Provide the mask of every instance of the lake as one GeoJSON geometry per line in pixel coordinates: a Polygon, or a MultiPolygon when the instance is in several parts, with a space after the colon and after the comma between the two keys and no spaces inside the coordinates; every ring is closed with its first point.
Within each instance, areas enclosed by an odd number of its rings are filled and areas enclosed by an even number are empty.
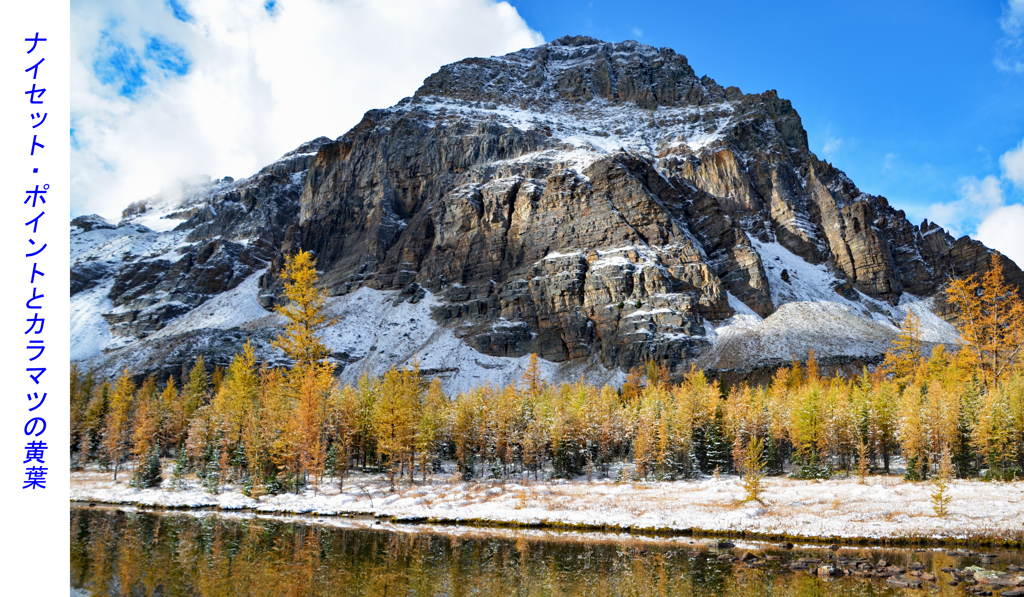
{"type": "Polygon", "coordinates": [[[459,596],[482,595],[553,596],[645,596],[708,595],[761,597],[833,595],[856,596],[895,595],[968,595],[969,566],[1012,572],[999,583],[1014,578],[1023,558],[1020,551],[970,548],[918,550],[797,546],[794,550],[771,544],[736,541],[737,546],[709,546],[716,541],[691,537],[654,537],[621,533],[571,532],[389,524],[367,519],[262,516],[216,512],[153,512],[73,504],[71,508],[71,587],[89,595],[162,596],[459,596]],[[890,578],[922,583],[923,590],[892,586],[890,578]],[[956,586],[957,576],[941,569],[954,569],[967,578],[956,586]]]}

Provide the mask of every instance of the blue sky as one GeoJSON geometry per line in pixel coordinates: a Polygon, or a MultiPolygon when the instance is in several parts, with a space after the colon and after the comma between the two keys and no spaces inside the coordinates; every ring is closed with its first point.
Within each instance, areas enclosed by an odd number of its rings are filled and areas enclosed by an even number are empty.
{"type": "Polygon", "coordinates": [[[245,176],[308,138],[323,134],[336,137],[355,124],[365,109],[386,106],[413,92],[423,78],[443,64],[468,56],[498,54],[569,34],[584,34],[608,41],[631,39],[684,53],[697,73],[751,93],[773,89],[791,101],[803,119],[813,151],[848,173],[863,191],[886,196],[916,223],[927,217],[961,234],[971,234],[1024,262],[1024,138],[1024,0],[973,2],[670,2],[534,1],[450,0],[442,4],[397,0],[387,3],[352,0],[204,0],[73,0],[73,124],[75,131],[74,211],[109,214],[180,179],[197,174],[245,176]]]}

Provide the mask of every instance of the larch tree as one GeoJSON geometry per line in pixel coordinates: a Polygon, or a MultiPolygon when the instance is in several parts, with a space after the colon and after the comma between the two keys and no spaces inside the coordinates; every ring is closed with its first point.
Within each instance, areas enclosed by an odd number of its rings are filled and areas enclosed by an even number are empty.
{"type": "Polygon", "coordinates": [[[359,431],[358,421],[360,406],[360,393],[351,386],[347,385],[330,395],[330,417],[333,434],[333,446],[336,451],[336,455],[333,473],[338,482],[339,489],[344,489],[344,480],[347,476],[351,450],[353,442],[359,431]]]}
{"type": "Polygon", "coordinates": [[[373,421],[378,451],[388,459],[390,482],[393,488],[396,474],[408,458],[410,465],[410,472],[415,459],[416,435],[425,387],[419,374],[418,365],[400,370],[393,366],[385,375],[381,383],[379,396],[374,406],[373,421]]]}
{"type": "MultiPolygon", "coordinates": [[[[241,353],[235,355],[211,403],[212,408],[221,427],[221,437],[223,452],[227,460],[231,460],[236,453],[243,449],[243,432],[250,415],[258,407],[259,385],[254,352],[251,343],[247,341],[241,353]]],[[[226,466],[221,471],[223,476],[226,472],[226,466]]]]}
{"type": "Polygon", "coordinates": [[[921,349],[922,343],[921,339],[920,320],[912,310],[908,310],[907,315],[901,323],[897,338],[893,340],[890,348],[886,353],[882,366],[885,371],[890,374],[897,383],[905,383],[913,374],[921,358],[921,349]]]}
{"type": "Polygon", "coordinates": [[[432,462],[427,460],[427,454],[434,452],[437,444],[443,432],[449,404],[447,396],[443,392],[440,380],[435,377],[430,383],[425,394],[418,424],[416,439],[417,448],[422,453],[423,463],[421,467],[424,482],[426,481],[427,471],[433,469],[432,462]]]}
{"type": "Polygon", "coordinates": [[[254,492],[261,493],[260,483],[287,479],[288,474],[296,474],[299,469],[299,448],[296,401],[291,391],[286,389],[285,375],[280,369],[264,367],[260,371],[258,406],[249,417],[244,434],[246,457],[253,483],[254,492]]]}
{"type": "Polygon", "coordinates": [[[179,417],[186,423],[182,426],[187,428],[188,423],[199,408],[205,405],[209,398],[210,377],[206,370],[203,356],[199,355],[189,374],[189,379],[182,392],[181,401],[182,409],[179,417]]]}
{"type": "Polygon", "coordinates": [[[870,428],[874,447],[881,458],[885,475],[890,474],[890,466],[891,460],[899,445],[898,441],[899,431],[899,411],[900,403],[898,389],[893,381],[879,379],[876,384],[873,380],[870,398],[870,405],[871,413],[870,428]]]}
{"type": "Polygon", "coordinates": [[[175,384],[173,375],[169,377],[160,397],[161,407],[164,417],[159,433],[161,445],[165,452],[178,448],[182,440],[187,423],[183,417],[183,413],[181,396],[175,384]]]}
{"type": "Polygon", "coordinates": [[[303,474],[312,478],[314,490],[318,491],[325,469],[328,437],[327,431],[329,395],[333,380],[330,369],[319,364],[314,364],[304,370],[304,375],[299,381],[297,411],[299,461],[303,474]]]}
{"type": "Polygon", "coordinates": [[[966,349],[973,358],[987,390],[993,391],[1007,374],[1019,366],[1024,356],[1024,306],[1018,289],[1005,281],[999,253],[994,253],[991,257],[990,267],[979,281],[975,276],[951,280],[946,290],[947,301],[956,308],[959,331],[966,349]]]}
{"type": "MultiPolygon", "coordinates": [[[[475,460],[481,446],[480,430],[484,419],[483,414],[484,408],[481,397],[482,392],[479,387],[470,392],[459,394],[452,406],[450,413],[450,428],[459,472],[463,480],[467,480],[475,476],[475,460]]],[[[529,466],[538,462],[535,458],[536,453],[532,449],[524,458],[529,466]]],[[[541,450],[540,446],[535,444],[532,448],[541,450]]],[[[536,439],[540,443],[539,438],[535,435],[532,439],[536,439]]]]}
{"type": "Polygon", "coordinates": [[[544,383],[539,366],[536,353],[531,353],[528,366],[522,377],[522,384],[524,388],[532,397],[536,397],[544,389],[544,383]]]}
{"type": "Polygon", "coordinates": [[[154,377],[150,376],[139,390],[135,398],[136,405],[133,420],[131,439],[131,453],[136,465],[136,470],[141,470],[152,449],[158,441],[158,433],[161,421],[159,411],[158,396],[154,377]]]}
{"type": "Polygon", "coordinates": [[[89,406],[96,389],[96,381],[93,369],[91,369],[83,375],[76,364],[72,364],[70,375],[70,394],[69,399],[70,405],[70,447],[72,452],[78,451],[80,460],[85,460],[88,456],[90,445],[88,433],[88,416],[89,406]]]}
{"type": "Polygon", "coordinates": [[[292,437],[297,443],[296,462],[303,476],[311,474],[317,487],[325,469],[328,438],[327,426],[329,403],[328,394],[333,383],[332,374],[334,366],[327,361],[330,351],[319,335],[326,328],[335,324],[337,320],[328,316],[325,310],[327,294],[317,287],[318,276],[313,255],[307,251],[301,251],[286,258],[283,275],[286,304],[277,307],[276,311],[286,317],[288,321],[283,331],[271,344],[281,349],[294,364],[288,375],[290,391],[295,397],[295,420],[291,422],[292,437]]]}
{"type": "Polygon", "coordinates": [[[105,419],[101,448],[113,469],[115,482],[121,465],[127,456],[130,448],[131,432],[131,418],[133,403],[136,387],[127,368],[115,383],[109,402],[109,407],[105,419]]]}
{"type": "Polygon", "coordinates": [[[277,307],[276,311],[288,319],[284,332],[271,344],[281,349],[295,364],[296,379],[301,379],[308,368],[321,364],[331,354],[325,343],[318,337],[318,333],[337,322],[328,316],[325,311],[327,294],[316,286],[318,276],[315,267],[315,260],[309,251],[301,251],[286,258],[284,274],[284,294],[289,303],[277,307]]]}
{"type": "Polygon", "coordinates": [[[160,458],[159,432],[162,425],[162,404],[156,389],[155,377],[150,376],[139,390],[135,398],[136,403],[131,438],[131,453],[136,466],[130,483],[138,488],[157,487],[162,479],[162,462],[160,458]]]}

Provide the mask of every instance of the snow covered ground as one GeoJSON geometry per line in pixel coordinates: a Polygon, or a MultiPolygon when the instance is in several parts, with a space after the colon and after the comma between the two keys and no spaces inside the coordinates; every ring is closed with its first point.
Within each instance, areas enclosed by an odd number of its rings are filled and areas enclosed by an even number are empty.
{"type": "Polygon", "coordinates": [[[616,482],[612,480],[539,480],[461,482],[450,476],[439,476],[428,482],[402,483],[392,492],[383,476],[357,474],[346,480],[344,493],[333,484],[324,484],[319,495],[309,491],[250,499],[230,485],[217,495],[204,492],[193,478],[183,490],[172,490],[165,480],[164,488],[141,490],[127,487],[128,472],[115,484],[110,473],[95,470],[71,473],[71,500],[168,507],[216,508],[229,511],[248,510],[262,513],[367,514],[443,522],[479,522],[653,530],[684,530],[781,535],[793,537],[850,539],[861,538],[1007,539],[1024,540],[1024,483],[952,482],[949,490],[952,500],[947,518],[936,517],[931,504],[932,484],[905,482],[895,477],[869,477],[864,485],[851,478],[816,482],[769,477],[761,503],[743,501],[744,493],[737,476],[668,482],[616,482]]]}

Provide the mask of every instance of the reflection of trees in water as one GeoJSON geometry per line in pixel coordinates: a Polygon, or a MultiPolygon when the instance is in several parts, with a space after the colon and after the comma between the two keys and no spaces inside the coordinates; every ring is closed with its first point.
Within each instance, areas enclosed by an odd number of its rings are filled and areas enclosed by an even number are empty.
{"type": "Polygon", "coordinates": [[[340,529],[264,520],[227,520],[219,518],[74,509],[71,513],[71,583],[100,595],[167,597],[447,596],[456,597],[479,595],[625,597],[686,595],[752,597],[872,596],[899,593],[882,585],[847,579],[826,583],[810,575],[758,570],[735,570],[733,565],[717,560],[714,552],[692,553],[682,545],[651,545],[625,539],[613,542],[519,538],[515,541],[485,537],[454,538],[437,534],[340,529]]]}

